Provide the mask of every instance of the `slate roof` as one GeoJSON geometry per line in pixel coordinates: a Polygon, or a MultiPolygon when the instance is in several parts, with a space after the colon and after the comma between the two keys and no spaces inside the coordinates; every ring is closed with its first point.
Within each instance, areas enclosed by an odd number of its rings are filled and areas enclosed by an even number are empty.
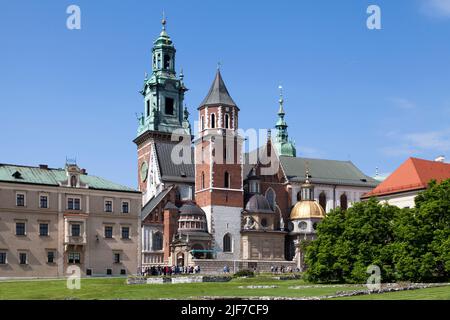
{"type": "Polygon", "coordinates": [[[280,159],[281,165],[289,181],[302,183],[305,182],[305,175],[306,165],[308,166],[310,173],[312,183],[319,184],[333,184],[355,186],[376,187],[380,182],[366,175],[362,172],[350,161],[345,161],[291,157],[281,156],[280,159]]]}
{"type": "MultiPolygon", "coordinates": [[[[0,181],[2,182],[53,186],[60,186],[60,182],[67,180],[66,172],[65,169],[60,169],[48,168],[48,169],[37,167],[16,165],[4,164],[0,164],[0,181]],[[21,175],[13,176],[16,172],[17,172],[21,175]]],[[[88,185],[90,189],[113,191],[130,192],[140,193],[139,191],[107,180],[100,177],[84,174],[80,174],[80,178],[81,182],[88,185]]]]}
{"type": "Polygon", "coordinates": [[[224,105],[237,107],[237,106],[231,97],[226,87],[221,75],[220,70],[217,70],[216,76],[210,89],[206,97],[200,105],[200,106],[215,105],[224,105]]]}
{"type": "Polygon", "coordinates": [[[191,145],[190,163],[186,163],[176,164],[173,162],[171,157],[173,149],[177,144],[168,142],[157,142],[155,143],[161,176],[163,181],[176,182],[181,182],[194,183],[195,179],[194,153],[194,149],[191,145]]]}
{"type": "Polygon", "coordinates": [[[141,212],[141,220],[144,221],[147,217],[155,208],[165,197],[173,188],[174,186],[172,185],[165,189],[150,200],[147,203],[142,209],[141,212]]]}
{"type": "Polygon", "coordinates": [[[409,158],[387,178],[373,190],[365,194],[362,198],[367,198],[373,196],[380,196],[415,190],[419,190],[427,188],[429,182],[434,179],[438,182],[450,178],[450,164],[416,158],[409,158]]]}

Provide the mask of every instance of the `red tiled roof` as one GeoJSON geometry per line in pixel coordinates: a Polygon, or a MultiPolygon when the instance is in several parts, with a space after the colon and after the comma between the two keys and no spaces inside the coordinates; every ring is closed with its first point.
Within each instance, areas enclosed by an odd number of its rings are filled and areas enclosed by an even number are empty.
{"type": "Polygon", "coordinates": [[[414,158],[409,158],[386,179],[373,190],[363,195],[363,198],[367,198],[373,196],[379,196],[408,191],[424,189],[426,188],[430,180],[435,180],[438,182],[450,178],[450,164],[446,163],[414,158]]]}

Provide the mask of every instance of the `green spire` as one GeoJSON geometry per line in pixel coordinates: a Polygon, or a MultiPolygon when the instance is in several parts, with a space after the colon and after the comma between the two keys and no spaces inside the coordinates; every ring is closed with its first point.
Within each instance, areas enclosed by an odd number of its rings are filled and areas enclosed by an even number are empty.
{"type": "Polygon", "coordinates": [[[142,116],[138,118],[139,122],[137,133],[138,137],[147,131],[152,131],[169,134],[179,129],[183,129],[186,134],[190,134],[190,126],[184,110],[184,95],[187,89],[184,83],[184,75],[182,70],[178,78],[176,74],[175,64],[176,50],[174,45],[166,30],[167,21],[163,12],[162,25],[162,29],[157,39],[154,41],[152,49],[152,74],[145,76],[143,89],[140,91],[144,98],[144,112],[142,116]]]}
{"type": "Polygon", "coordinates": [[[277,151],[280,156],[285,156],[296,157],[296,150],[293,141],[289,140],[287,128],[288,126],[284,118],[285,117],[285,113],[283,105],[284,101],[282,87],[280,84],[279,88],[280,92],[279,106],[278,115],[278,119],[275,128],[277,129],[277,133],[275,137],[275,143],[274,145],[277,151]]]}

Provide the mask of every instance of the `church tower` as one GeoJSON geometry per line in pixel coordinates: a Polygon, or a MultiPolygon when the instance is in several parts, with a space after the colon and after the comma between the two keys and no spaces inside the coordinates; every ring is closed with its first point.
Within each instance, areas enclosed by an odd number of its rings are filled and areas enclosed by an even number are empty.
{"type": "Polygon", "coordinates": [[[182,129],[186,134],[190,134],[190,126],[187,118],[188,114],[183,105],[184,95],[187,90],[183,82],[184,74],[181,72],[179,77],[176,76],[175,65],[175,56],[176,50],[171,39],[166,32],[166,20],[162,19],[162,30],[159,36],[155,41],[152,50],[152,73],[149,79],[146,74],[144,81],[143,89],[140,91],[144,98],[144,111],[139,118],[138,133],[138,137],[146,133],[151,132],[158,133],[157,136],[169,135],[177,129],[182,129]]]}
{"type": "Polygon", "coordinates": [[[163,141],[170,143],[178,143],[178,138],[172,142],[172,134],[185,136],[190,142],[191,136],[191,128],[188,119],[189,114],[184,104],[184,94],[188,90],[183,83],[184,76],[182,71],[178,78],[175,70],[176,52],[175,46],[166,31],[166,19],[162,18],[162,30],[158,38],[154,41],[151,56],[152,73],[149,78],[146,73],[141,93],[143,97],[144,111],[138,118],[137,136],[134,140],[138,149],[138,175],[139,189],[143,194],[143,205],[159,192],[158,187],[159,181],[156,181],[158,176],[158,165],[155,155],[154,144],[163,141]]]}
{"type": "Polygon", "coordinates": [[[288,139],[288,133],[287,128],[288,126],[284,118],[285,117],[285,113],[283,105],[284,101],[282,90],[282,86],[279,87],[280,91],[279,107],[278,116],[278,120],[275,126],[277,130],[274,146],[279,156],[283,156],[296,157],[296,150],[295,145],[292,140],[288,139]]]}
{"type": "Polygon", "coordinates": [[[206,212],[209,232],[213,235],[214,239],[213,245],[216,252],[216,259],[231,260],[240,259],[240,247],[241,213],[243,206],[242,138],[238,134],[238,115],[239,109],[231,97],[226,87],[219,70],[218,69],[215,78],[208,94],[199,107],[199,135],[195,142],[195,196],[197,204],[206,212]]]}

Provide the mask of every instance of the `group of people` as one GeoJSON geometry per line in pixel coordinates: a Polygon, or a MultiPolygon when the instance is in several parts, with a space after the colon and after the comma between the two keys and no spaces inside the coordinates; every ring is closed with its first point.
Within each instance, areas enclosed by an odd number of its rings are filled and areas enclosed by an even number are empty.
{"type": "Polygon", "coordinates": [[[290,267],[292,266],[286,266],[288,267],[283,266],[283,265],[279,267],[277,266],[273,266],[272,264],[271,269],[270,267],[272,273],[287,273],[296,272],[300,272],[300,270],[298,267],[294,268],[290,267]]]}
{"type": "Polygon", "coordinates": [[[200,266],[196,265],[198,266],[153,266],[144,268],[142,272],[144,276],[160,276],[162,275],[167,276],[183,274],[196,274],[200,273],[200,266]]]}

